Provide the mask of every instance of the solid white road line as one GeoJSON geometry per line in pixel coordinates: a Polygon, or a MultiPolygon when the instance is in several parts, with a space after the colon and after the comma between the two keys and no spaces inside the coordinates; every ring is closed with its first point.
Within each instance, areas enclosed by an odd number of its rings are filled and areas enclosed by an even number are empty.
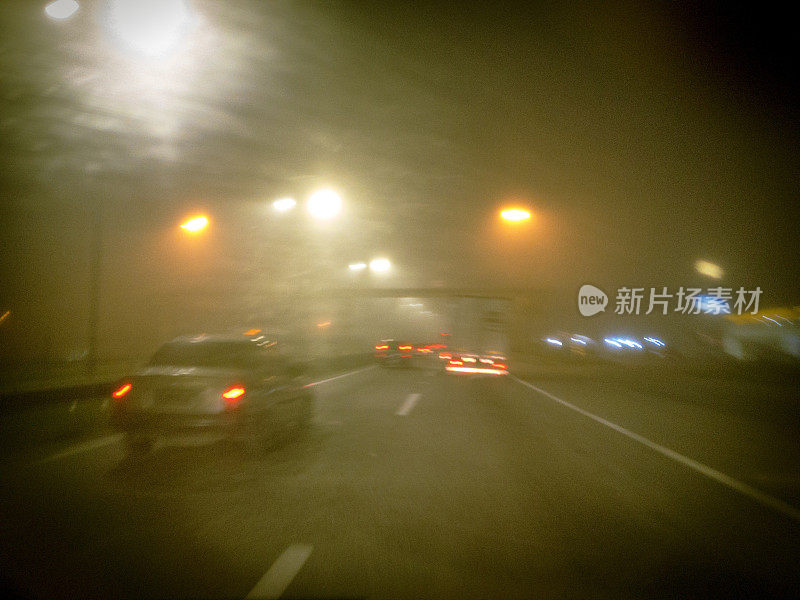
{"type": "Polygon", "coordinates": [[[305,544],[295,544],[288,547],[278,558],[248,594],[245,600],[256,599],[276,599],[280,597],[300,570],[313,550],[313,546],[305,544]]]}
{"type": "Polygon", "coordinates": [[[763,505],[783,514],[796,522],[800,522],[800,509],[750,486],[708,466],[698,462],[675,451],[583,409],[564,400],[526,381],[513,377],[516,381],[562,405],[573,410],[634,440],[667,457],[676,461],[717,482],[746,496],[763,505]]]}
{"type": "Polygon", "coordinates": [[[77,445],[34,462],[34,465],[42,464],[70,456],[113,444],[120,442],[123,438],[123,434],[113,434],[77,445]]]}
{"type": "Polygon", "coordinates": [[[397,415],[402,416],[407,416],[411,411],[422,394],[418,393],[411,393],[406,399],[403,404],[396,412],[397,415]]]}
{"type": "Polygon", "coordinates": [[[315,386],[339,379],[345,377],[359,373],[373,369],[377,366],[372,365],[367,367],[344,373],[339,375],[315,382],[310,383],[305,385],[304,387],[311,387],[315,386]]]}

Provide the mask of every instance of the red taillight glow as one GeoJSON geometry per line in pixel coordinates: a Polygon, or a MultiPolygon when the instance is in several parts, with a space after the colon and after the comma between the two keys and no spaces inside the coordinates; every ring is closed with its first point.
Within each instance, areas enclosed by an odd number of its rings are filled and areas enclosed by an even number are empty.
{"type": "Polygon", "coordinates": [[[411,350],[413,346],[407,345],[403,346],[399,346],[398,349],[401,350],[411,350]]]}
{"type": "Polygon", "coordinates": [[[449,363],[451,365],[463,365],[463,362],[459,360],[450,360],[449,363]]]}
{"type": "Polygon", "coordinates": [[[452,358],[452,354],[442,352],[444,353],[439,353],[439,358],[444,359],[450,359],[452,358]]]}
{"type": "Polygon", "coordinates": [[[117,389],[112,393],[112,397],[116,399],[122,398],[124,396],[132,389],[132,384],[126,383],[117,389]]]}
{"type": "Polygon", "coordinates": [[[245,393],[245,389],[240,386],[232,386],[225,391],[221,394],[224,399],[228,401],[235,401],[241,398],[245,393]]]}
{"type": "Polygon", "coordinates": [[[376,348],[374,349],[379,350],[383,350],[388,349],[388,345],[379,345],[374,347],[376,348]]]}
{"type": "Polygon", "coordinates": [[[494,363],[493,366],[494,368],[499,369],[507,369],[507,365],[500,363],[494,363]]]}

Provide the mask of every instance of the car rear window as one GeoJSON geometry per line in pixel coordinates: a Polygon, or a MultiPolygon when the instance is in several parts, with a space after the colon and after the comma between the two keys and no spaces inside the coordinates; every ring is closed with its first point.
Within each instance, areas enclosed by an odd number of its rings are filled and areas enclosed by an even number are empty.
{"type": "Polygon", "coordinates": [[[150,360],[150,365],[210,367],[227,368],[252,368],[265,362],[266,352],[250,343],[236,342],[203,342],[201,343],[172,343],[162,346],[150,360]]]}

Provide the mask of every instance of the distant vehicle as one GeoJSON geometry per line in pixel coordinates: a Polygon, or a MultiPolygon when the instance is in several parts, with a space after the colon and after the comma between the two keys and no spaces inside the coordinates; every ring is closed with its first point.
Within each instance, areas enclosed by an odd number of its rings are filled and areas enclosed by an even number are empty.
{"type": "Polygon", "coordinates": [[[415,355],[419,346],[407,341],[399,341],[392,339],[385,339],[377,343],[374,347],[374,356],[379,365],[386,367],[407,367],[412,366],[415,355]]]}
{"type": "Polygon", "coordinates": [[[800,358],[800,306],[794,307],[780,307],[763,309],[757,313],[747,313],[740,315],[726,315],[722,325],[721,345],[725,353],[741,361],[795,361],[800,358]]]}
{"type": "Polygon", "coordinates": [[[159,440],[178,445],[229,438],[242,442],[251,452],[265,450],[287,433],[309,427],[313,416],[313,395],[303,376],[305,369],[300,363],[293,363],[283,356],[276,343],[266,340],[263,336],[201,335],[178,338],[162,346],[145,367],[132,376],[121,381],[113,393],[113,423],[124,435],[129,456],[140,456],[149,452],[159,440]]]}
{"type": "Polygon", "coordinates": [[[438,343],[430,343],[419,346],[416,350],[419,356],[426,358],[428,363],[432,363],[435,364],[440,359],[443,354],[446,354],[448,346],[446,344],[438,343]]]}
{"type": "Polygon", "coordinates": [[[446,371],[451,373],[467,375],[508,375],[508,361],[506,357],[501,355],[488,355],[474,354],[467,352],[446,352],[445,356],[441,356],[446,371]]]}
{"type": "Polygon", "coordinates": [[[509,348],[507,316],[508,308],[507,302],[501,299],[495,298],[463,297],[459,299],[458,318],[452,322],[447,337],[448,349],[467,351],[482,356],[508,356],[509,348]]]}

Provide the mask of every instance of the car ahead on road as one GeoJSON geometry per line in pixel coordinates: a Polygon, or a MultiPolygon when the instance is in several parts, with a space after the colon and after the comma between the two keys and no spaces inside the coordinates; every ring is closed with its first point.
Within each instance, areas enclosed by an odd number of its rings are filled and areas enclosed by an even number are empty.
{"type": "Polygon", "coordinates": [[[418,346],[410,342],[391,339],[385,339],[377,343],[374,347],[374,357],[379,365],[386,367],[406,367],[413,366],[413,360],[416,355],[416,349],[418,346]]]}
{"type": "Polygon", "coordinates": [[[465,352],[453,351],[455,352],[446,351],[439,354],[439,356],[443,363],[446,372],[464,375],[508,375],[508,362],[506,357],[500,355],[476,354],[465,352]]]}
{"type": "Polygon", "coordinates": [[[201,335],[178,338],[160,347],[145,367],[132,376],[121,381],[112,394],[114,426],[124,434],[129,457],[149,453],[157,441],[180,445],[217,441],[225,438],[238,440],[252,453],[267,449],[288,434],[310,426],[313,414],[313,394],[304,377],[305,369],[302,364],[292,362],[283,356],[276,343],[265,340],[264,336],[201,335]]]}

